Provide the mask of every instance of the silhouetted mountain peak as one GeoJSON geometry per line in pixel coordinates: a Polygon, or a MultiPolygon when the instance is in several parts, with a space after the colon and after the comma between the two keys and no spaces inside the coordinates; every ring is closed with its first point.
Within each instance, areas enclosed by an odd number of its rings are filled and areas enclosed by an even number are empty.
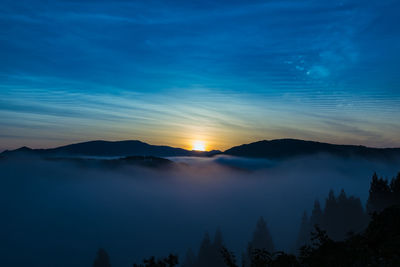
{"type": "MultiPolygon", "coordinates": [[[[26,146],[22,146],[24,147],[21,147],[15,150],[15,151],[24,152],[28,152],[34,150],[26,146]]],[[[8,151],[7,149],[6,151],[8,151]]]]}

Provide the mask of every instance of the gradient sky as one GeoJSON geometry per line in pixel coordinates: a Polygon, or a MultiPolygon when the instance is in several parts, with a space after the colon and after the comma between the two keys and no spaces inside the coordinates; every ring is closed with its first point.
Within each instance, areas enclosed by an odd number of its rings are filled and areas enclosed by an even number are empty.
{"type": "Polygon", "coordinates": [[[205,140],[208,149],[226,149],[234,145],[260,140],[289,137],[338,143],[378,146],[400,146],[400,2],[359,0],[337,1],[294,0],[290,1],[218,1],[212,0],[190,1],[12,1],[0,0],[0,150],[23,146],[50,147],[74,142],[98,139],[112,140],[137,139],[154,144],[162,144],[190,148],[193,140],[205,140]]]}

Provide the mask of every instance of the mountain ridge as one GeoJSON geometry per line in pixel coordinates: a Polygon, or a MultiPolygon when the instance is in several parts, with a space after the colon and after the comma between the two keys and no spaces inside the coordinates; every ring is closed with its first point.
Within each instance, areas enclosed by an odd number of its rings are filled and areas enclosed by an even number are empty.
{"type": "Polygon", "coordinates": [[[333,154],[339,156],[358,156],[367,157],[390,158],[398,156],[400,157],[400,148],[375,148],[359,145],[349,145],[335,144],[313,141],[286,138],[286,139],[263,140],[247,144],[243,144],[238,146],[235,146],[223,152],[226,155],[246,157],[259,158],[273,158],[277,159],[284,158],[309,155],[323,153],[333,154]]]}
{"type": "Polygon", "coordinates": [[[14,150],[4,150],[0,155],[4,156],[8,155],[25,153],[26,154],[37,154],[47,156],[97,156],[112,157],[145,156],[167,157],[180,156],[207,156],[221,152],[215,150],[209,151],[201,151],[187,150],[185,149],[162,145],[153,145],[137,140],[108,141],[104,140],[94,140],[91,141],[76,143],[48,149],[34,149],[24,146],[14,150]]]}
{"type": "Polygon", "coordinates": [[[44,149],[32,149],[25,146],[14,150],[5,150],[0,155],[4,156],[16,154],[37,154],[45,156],[91,156],[114,157],[143,156],[168,157],[181,156],[193,156],[208,157],[216,155],[226,155],[242,157],[259,158],[279,159],[323,153],[333,154],[339,156],[358,156],[387,159],[395,157],[400,157],[400,148],[375,148],[359,145],[343,145],[297,139],[283,138],[284,139],[263,140],[231,147],[223,152],[217,150],[207,151],[196,151],[163,145],[153,145],[137,140],[108,141],[102,140],[96,140],[71,144],[54,148],[44,149]]]}

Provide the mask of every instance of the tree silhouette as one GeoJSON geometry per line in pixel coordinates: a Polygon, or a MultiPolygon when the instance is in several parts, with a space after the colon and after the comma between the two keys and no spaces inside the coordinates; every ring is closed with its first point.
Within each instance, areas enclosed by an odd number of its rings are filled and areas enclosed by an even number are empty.
{"type": "Polygon", "coordinates": [[[106,251],[102,248],[100,248],[97,252],[96,258],[95,259],[93,263],[93,267],[111,267],[110,260],[109,262],[109,257],[106,251]]]}
{"type": "Polygon", "coordinates": [[[223,247],[222,246],[221,251],[222,256],[224,259],[224,263],[225,261],[226,266],[231,267],[238,267],[238,265],[236,263],[236,258],[234,254],[235,253],[229,252],[227,248],[223,247]]]}
{"type": "Polygon", "coordinates": [[[392,200],[395,205],[400,205],[400,171],[397,175],[397,177],[392,179],[390,186],[391,191],[393,195],[392,200]]]}
{"type": "Polygon", "coordinates": [[[300,248],[302,246],[307,245],[310,241],[311,223],[309,219],[308,218],[306,211],[304,211],[303,216],[301,222],[300,228],[296,243],[296,248],[300,248]]]}
{"type": "MultiPolygon", "coordinates": [[[[258,221],[251,240],[248,244],[247,250],[242,257],[242,266],[253,267],[323,267],[350,266],[354,267],[369,266],[380,266],[389,267],[400,266],[400,207],[399,203],[400,191],[400,173],[388,183],[387,179],[379,178],[375,172],[372,178],[368,206],[371,210],[375,210],[371,215],[371,219],[366,229],[361,231],[367,225],[368,217],[363,208],[360,199],[353,196],[347,196],[344,190],[336,197],[332,189],[329,193],[323,210],[318,201],[315,201],[311,216],[304,212],[301,221],[301,225],[297,241],[298,246],[302,245],[299,257],[274,250],[273,242],[265,220],[261,216],[258,221]],[[349,236],[348,232],[353,232],[349,236]]],[[[197,257],[190,249],[182,266],[187,267],[215,267],[219,266],[238,267],[236,256],[225,247],[221,230],[217,228],[212,243],[208,232],[204,236],[197,257]]],[[[142,264],[133,264],[133,267],[175,267],[178,263],[178,257],[172,254],[163,259],[157,259],[153,257],[143,260],[142,264]]],[[[93,267],[111,267],[108,255],[104,249],[99,249],[93,267]]]]}
{"type": "Polygon", "coordinates": [[[346,239],[350,233],[356,233],[364,230],[368,223],[369,219],[362,206],[360,199],[353,196],[348,197],[343,189],[342,189],[338,197],[335,197],[333,190],[330,190],[329,194],[326,200],[325,209],[322,210],[320,206],[319,201],[315,201],[313,211],[310,219],[307,218],[306,214],[303,215],[297,240],[296,247],[299,248],[310,243],[311,231],[316,227],[325,230],[329,237],[337,241],[346,239]]]}
{"type": "MultiPolygon", "coordinates": [[[[317,226],[310,236],[312,241],[309,245],[301,247],[301,252],[299,257],[281,252],[272,253],[265,250],[255,249],[250,251],[251,255],[250,260],[247,266],[254,267],[337,267],[351,267],[372,266],[393,267],[400,266],[400,255],[399,251],[400,243],[400,205],[390,207],[379,213],[374,214],[370,223],[364,232],[350,236],[345,241],[335,241],[329,237],[326,231],[317,226]]],[[[235,255],[224,247],[221,252],[225,260],[225,266],[232,267],[238,267],[235,259],[235,255]]]]}
{"type": "Polygon", "coordinates": [[[388,184],[388,181],[378,177],[376,173],[374,173],[372,179],[369,192],[369,197],[367,203],[367,209],[370,214],[375,213],[373,212],[378,212],[383,209],[388,205],[389,200],[388,196],[390,191],[390,188],[388,184]]]}
{"type": "Polygon", "coordinates": [[[201,243],[197,258],[192,266],[201,267],[201,266],[218,267],[224,265],[224,259],[221,254],[221,250],[223,247],[223,239],[221,229],[217,228],[212,244],[208,233],[205,233],[204,237],[201,243]]]}
{"type": "Polygon", "coordinates": [[[249,245],[254,249],[264,249],[267,251],[272,252],[274,251],[274,247],[271,235],[268,229],[265,221],[263,217],[260,217],[257,223],[256,228],[253,234],[253,238],[249,245]]]}
{"type": "Polygon", "coordinates": [[[271,267],[299,267],[301,266],[296,257],[296,256],[288,254],[282,252],[277,254],[271,263],[270,262],[271,267]]]}
{"type": "Polygon", "coordinates": [[[163,259],[157,260],[156,260],[154,256],[149,258],[150,259],[144,259],[142,264],[133,264],[133,267],[172,267],[177,266],[179,262],[178,260],[178,256],[171,254],[169,256],[163,259]]]}
{"type": "Polygon", "coordinates": [[[215,231],[214,241],[212,245],[213,246],[211,260],[211,264],[213,264],[209,267],[215,266],[217,267],[219,266],[223,266],[224,262],[224,260],[221,254],[221,250],[223,247],[223,240],[222,233],[220,229],[221,228],[217,228],[216,233],[215,231]]]}
{"type": "Polygon", "coordinates": [[[362,206],[360,199],[353,196],[348,197],[342,188],[341,192],[337,198],[335,196],[333,190],[330,191],[327,199],[326,200],[325,208],[323,212],[322,223],[319,227],[327,231],[327,233],[332,239],[337,240],[344,240],[350,232],[358,232],[364,229],[368,222],[368,217],[365,212],[362,206]]]}
{"type": "Polygon", "coordinates": [[[314,206],[310,220],[311,224],[312,228],[313,227],[316,225],[321,226],[323,221],[323,213],[320,206],[320,203],[317,199],[314,203],[314,206]]]}
{"type": "MultiPolygon", "coordinates": [[[[271,235],[268,229],[265,221],[263,217],[260,217],[256,225],[256,228],[253,234],[252,240],[249,243],[247,249],[247,253],[245,257],[244,264],[247,266],[249,266],[255,250],[261,251],[265,251],[271,253],[274,251],[274,247],[271,235]]],[[[263,258],[260,258],[260,262],[261,260],[263,258]]],[[[263,255],[259,255],[260,257],[263,255]]]]}
{"type": "MultiPolygon", "coordinates": [[[[288,254],[279,251],[274,253],[269,252],[264,249],[255,249],[250,251],[250,258],[248,266],[253,267],[300,267],[300,265],[296,257],[296,256],[288,254]]],[[[232,267],[238,267],[235,256],[232,252],[228,251],[224,246],[221,251],[225,261],[225,266],[232,267]]],[[[247,266],[244,263],[243,266],[247,266]]]]}
{"type": "Polygon", "coordinates": [[[325,208],[323,214],[323,228],[327,230],[326,231],[330,233],[331,236],[337,236],[338,234],[336,231],[337,228],[334,226],[336,225],[340,215],[339,215],[337,202],[332,188],[329,192],[329,193],[328,197],[325,202],[325,208]]]}
{"type": "Polygon", "coordinates": [[[186,254],[186,255],[185,259],[182,265],[184,267],[191,267],[195,266],[196,262],[196,257],[193,251],[191,250],[193,249],[189,249],[186,254]]]}
{"type": "Polygon", "coordinates": [[[200,247],[197,259],[197,266],[209,266],[211,263],[211,259],[213,255],[213,250],[209,235],[207,232],[206,232],[203,238],[203,240],[200,247]]]}
{"type": "Polygon", "coordinates": [[[391,183],[390,188],[393,193],[398,194],[400,193],[400,171],[397,175],[397,177],[392,179],[391,183]]]}
{"type": "Polygon", "coordinates": [[[326,234],[326,232],[319,229],[313,234],[315,242],[313,246],[303,247],[300,259],[301,263],[305,266],[311,267],[328,266],[394,266],[400,266],[400,258],[399,254],[400,238],[400,206],[393,206],[386,209],[382,212],[378,214],[376,213],[372,216],[372,220],[365,231],[363,233],[351,236],[344,241],[336,242],[329,238],[326,234]]]}

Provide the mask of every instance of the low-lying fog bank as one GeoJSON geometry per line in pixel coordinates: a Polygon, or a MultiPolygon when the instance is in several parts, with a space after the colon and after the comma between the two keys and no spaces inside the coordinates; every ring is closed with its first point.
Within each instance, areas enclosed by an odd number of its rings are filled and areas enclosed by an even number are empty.
{"type": "Polygon", "coordinates": [[[32,158],[0,159],[0,194],[2,219],[0,223],[2,262],[7,266],[91,266],[98,247],[104,247],[109,253],[113,266],[127,266],[151,255],[162,256],[172,252],[178,253],[182,260],[189,246],[196,251],[206,230],[213,234],[216,228],[220,226],[226,244],[240,255],[250,239],[258,217],[262,215],[265,219],[278,249],[291,249],[296,239],[303,211],[311,209],[315,199],[320,198],[322,205],[331,187],[337,194],[342,187],[348,195],[359,196],[364,204],[367,198],[371,175],[374,171],[390,177],[399,171],[399,163],[370,162],[364,159],[345,159],[322,155],[277,162],[267,160],[223,157],[207,158],[169,158],[173,161],[187,163],[178,165],[174,168],[161,170],[127,166],[111,169],[86,168],[70,162],[41,160],[32,158]]]}

